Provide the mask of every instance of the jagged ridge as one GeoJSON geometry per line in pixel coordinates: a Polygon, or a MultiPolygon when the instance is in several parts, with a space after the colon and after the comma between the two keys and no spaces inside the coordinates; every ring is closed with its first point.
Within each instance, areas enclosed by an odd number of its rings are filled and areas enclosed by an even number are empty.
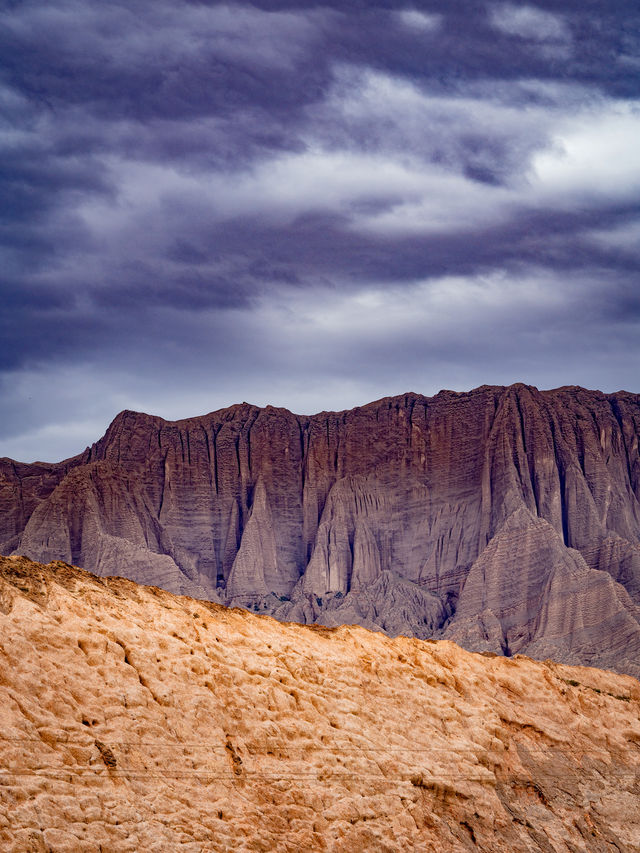
{"type": "Polygon", "coordinates": [[[544,392],[522,384],[506,388],[484,386],[466,394],[444,391],[429,399],[413,393],[382,400],[350,411],[302,417],[281,409],[244,404],[177,423],[133,412],[121,412],[102,439],[78,457],[56,466],[25,466],[5,460],[0,467],[0,550],[77,563],[100,574],[120,574],[172,590],[271,612],[279,618],[335,624],[343,620],[423,638],[441,633],[469,645],[508,654],[515,649],[640,673],[640,458],[640,397],[623,392],[609,395],[573,387],[544,392]],[[494,541],[515,513],[519,532],[515,537],[494,541]],[[525,621],[516,625],[507,610],[525,621]]]}

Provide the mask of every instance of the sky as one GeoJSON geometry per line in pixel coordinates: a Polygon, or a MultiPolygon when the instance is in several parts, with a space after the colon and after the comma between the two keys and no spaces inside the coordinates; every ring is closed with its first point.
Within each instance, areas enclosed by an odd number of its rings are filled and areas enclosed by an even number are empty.
{"type": "Polygon", "coordinates": [[[0,454],[24,461],[57,461],[83,451],[125,407],[173,419],[194,416],[242,401],[283,406],[303,414],[351,407],[410,390],[425,394],[521,381],[544,389],[566,385],[640,392],[640,7],[635,0],[546,0],[532,4],[452,0],[408,3],[364,0],[231,3],[155,0],[3,0],[0,26],[0,454]]]}

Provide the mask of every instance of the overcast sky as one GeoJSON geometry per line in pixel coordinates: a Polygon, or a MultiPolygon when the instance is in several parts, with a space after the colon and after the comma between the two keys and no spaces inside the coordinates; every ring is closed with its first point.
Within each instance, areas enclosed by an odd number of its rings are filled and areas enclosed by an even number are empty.
{"type": "Polygon", "coordinates": [[[0,456],[53,461],[78,453],[99,437],[116,413],[125,407],[178,419],[240,402],[281,405],[302,413],[347,408],[409,389],[424,393],[522,381],[545,388],[568,384],[640,392],[640,10],[637,0],[547,0],[533,4],[447,0],[428,2],[283,2],[227,3],[154,0],[5,0],[0,13],[0,277],[0,456]]]}

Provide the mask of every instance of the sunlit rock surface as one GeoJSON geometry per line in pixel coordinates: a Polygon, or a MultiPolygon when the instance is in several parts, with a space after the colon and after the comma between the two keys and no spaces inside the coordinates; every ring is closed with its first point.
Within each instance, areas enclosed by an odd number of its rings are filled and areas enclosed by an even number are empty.
{"type": "Polygon", "coordinates": [[[468,393],[442,392],[430,398],[411,393],[347,411],[304,417],[279,409],[242,405],[177,422],[128,411],[117,416],[104,437],[81,455],[58,465],[26,465],[0,459],[0,552],[24,554],[37,560],[65,560],[104,575],[119,574],[172,591],[270,613],[280,619],[324,624],[357,623],[370,628],[422,638],[446,636],[473,649],[509,654],[515,652],[608,667],[640,676],[640,396],[622,392],[608,395],[573,387],[541,392],[523,384],[507,388],[484,386],[468,393]]]}
{"type": "Polygon", "coordinates": [[[29,851],[137,853],[141,851],[445,851],[640,851],[640,684],[632,677],[516,657],[470,654],[452,643],[388,637],[356,627],[327,628],[288,624],[118,580],[98,578],[61,563],[40,566],[22,558],[0,558],[0,849],[9,853],[29,851]]]}

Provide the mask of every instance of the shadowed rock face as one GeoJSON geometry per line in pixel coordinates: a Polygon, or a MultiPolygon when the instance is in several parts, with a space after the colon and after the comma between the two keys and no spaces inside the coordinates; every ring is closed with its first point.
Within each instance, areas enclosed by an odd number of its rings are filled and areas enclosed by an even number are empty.
{"type": "Polygon", "coordinates": [[[622,392],[610,396],[573,387],[544,392],[520,384],[507,388],[484,386],[469,393],[441,392],[431,399],[414,394],[388,398],[351,411],[302,417],[281,409],[241,405],[177,423],[133,412],[121,412],[102,439],[80,456],[59,465],[22,465],[4,459],[0,468],[0,550],[23,553],[35,559],[72,561],[100,574],[119,574],[171,590],[273,613],[277,618],[333,625],[346,622],[425,638],[441,633],[466,645],[502,654],[519,652],[606,666],[640,675],[640,457],[640,397],[622,392]]]}
{"type": "Polygon", "coordinates": [[[452,643],[388,637],[351,626],[333,630],[289,624],[115,579],[101,579],[62,563],[43,566],[16,557],[0,559],[0,637],[11,639],[0,644],[0,848],[4,853],[101,851],[255,851],[349,853],[372,851],[527,853],[531,851],[640,851],[640,683],[628,676],[524,658],[471,655],[452,643]]]}

